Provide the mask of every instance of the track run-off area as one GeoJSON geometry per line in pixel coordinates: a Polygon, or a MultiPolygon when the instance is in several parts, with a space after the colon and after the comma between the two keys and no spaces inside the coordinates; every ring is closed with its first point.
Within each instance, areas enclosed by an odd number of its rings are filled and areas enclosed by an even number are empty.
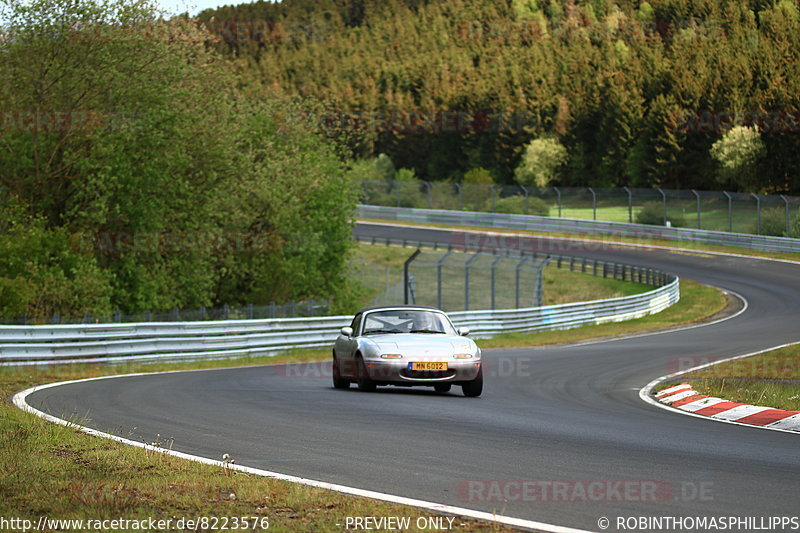
{"type": "Polygon", "coordinates": [[[158,436],[174,439],[173,450],[218,461],[226,453],[240,465],[318,481],[520,519],[518,525],[558,530],[558,526],[596,531],[657,530],[639,519],[680,518],[685,526],[698,525],[694,518],[739,519],[739,526],[726,531],[751,531],[775,517],[800,516],[800,435],[715,422],[660,409],[641,400],[640,389],[659,377],[715,360],[745,354],[800,340],[800,264],[721,254],[532,237],[499,238],[475,232],[360,223],[353,229],[359,236],[479,246],[578,256],[655,268],[732,292],[747,302],[744,310],[728,319],[696,327],[618,339],[552,347],[484,350],[485,386],[481,398],[464,398],[457,389],[445,395],[424,389],[380,388],[374,393],[332,389],[329,364],[284,365],[168,373],[92,380],[45,388],[27,395],[26,404],[62,419],[83,419],[88,427],[140,442],[151,442],[158,436]]]}

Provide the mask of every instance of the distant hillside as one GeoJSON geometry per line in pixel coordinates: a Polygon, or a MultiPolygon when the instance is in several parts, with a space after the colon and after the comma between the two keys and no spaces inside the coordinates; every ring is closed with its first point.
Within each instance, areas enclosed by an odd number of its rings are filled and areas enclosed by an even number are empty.
{"type": "Polygon", "coordinates": [[[667,0],[637,1],[476,0],[286,0],[278,4],[263,2],[202,12],[200,18],[222,37],[221,46],[234,56],[248,77],[264,86],[260,89],[319,99],[329,111],[315,118],[332,134],[343,134],[359,158],[387,153],[398,167],[414,168],[418,176],[428,179],[460,179],[470,168],[487,167],[498,182],[511,183],[525,145],[535,137],[554,136],[568,149],[569,161],[559,169],[557,184],[587,186],[660,186],[678,188],[741,189],[753,184],[735,173],[723,174],[710,154],[711,146],[734,124],[759,126],[764,147],[751,171],[760,190],[800,193],[800,18],[797,2],[789,0],[667,0]]]}

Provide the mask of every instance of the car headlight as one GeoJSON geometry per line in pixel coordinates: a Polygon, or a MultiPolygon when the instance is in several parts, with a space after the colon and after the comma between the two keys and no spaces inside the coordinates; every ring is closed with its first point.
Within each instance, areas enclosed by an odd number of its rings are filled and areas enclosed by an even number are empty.
{"type": "Polygon", "coordinates": [[[398,354],[381,354],[381,356],[379,357],[386,359],[401,359],[402,357],[402,355],[398,354]]]}
{"type": "Polygon", "coordinates": [[[467,359],[472,358],[472,355],[467,353],[463,353],[459,354],[455,354],[452,356],[456,359],[467,359]]]}

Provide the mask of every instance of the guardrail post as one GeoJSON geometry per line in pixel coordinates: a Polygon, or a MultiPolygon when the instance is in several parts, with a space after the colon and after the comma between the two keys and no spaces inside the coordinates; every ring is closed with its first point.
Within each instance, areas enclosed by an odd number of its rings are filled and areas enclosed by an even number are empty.
{"type": "Polygon", "coordinates": [[[409,305],[409,291],[410,287],[409,272],[409,267],[411,263],[422,251],[418,248],[404,263],[404,304],[409,305]]]}
{"type": "Polygon", "coordinates": [[[697,204],[697,229],[702,229],[701,226],[701,202],[700,195],[696,190],[692,189],[691,192],[696,196],[697,204]]]}
{"type": "Polygon", "coordinates": [[[465,265],[465,310],[468,311],[470,310],[469,300],[470,302],[469,283],[469,278],[470,268],[473,262],[479,257],[480,257],[480,253],[475,253],[467,262],[465,265]]]}
{"type": "Polygon", "coordinates": [[[628,203],[629,219],[629,223],[633,223],[632,216],[632,192],[627,186],[623,189],[627,192],[628,196],[628,203]]]}
{"type": "Polygon", "coordinates": [[[593,188],[592,187],[588,187],[588,189],[592,195],[593,199],[593,220],[597,221],[596,214],[597,205],[596,198],[596,194],[593,188]]]}
{"type": "Polygon", "coordinates": [[[751,193],[751,196],[756,199],[757,205],[757,235],[761,235],[761,201],[759,197],[755,193],[751,193]]]}
{"type": "Polygon", "coordinates": [[[555,191],[557,195],[558,213],[558,217],[561,218],[562,213],[561,192],[559,188],[554,186],[553,188],[555,191]]]}
{"type": "Polygon", "coordinates": [[[663,220],[663,225],[666,226],[668,218],[667,217],[667,204],[666,195],[662,189],[661,188],[657,188],[662,197],[663,220]]]}

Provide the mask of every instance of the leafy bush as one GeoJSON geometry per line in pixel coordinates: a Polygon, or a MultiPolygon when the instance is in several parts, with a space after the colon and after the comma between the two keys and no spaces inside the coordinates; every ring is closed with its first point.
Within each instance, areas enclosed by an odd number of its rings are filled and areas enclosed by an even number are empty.
{"type": "MultiPolygon", "coordinates": [[[[510,197],[499,198],[495,200],[495,212],[499,213],[518,214],[526,214],[525,196],[508,196],[510,197]]],[[[540,198],[534,197],[528,197],[528,205],[527,214],[543,216],[549,216],[550,209],[547,203],[540,198]]]]}
{"type": "MultiPolygon", "coordinates": [[[[761,216],[761,235],[772,236],[786,236],[786,212],[784,207],[776,207],[768,209],[762,209],[761,216]]],[[[758,233],[758,220],[754,220],[751,225],[750,232],[754,234],[758,233]]],[[[790,218],[790,231],[792,231],[792,224],[796,227],[800,218],[797,218],[792,222],[790,218]]]]}
{"type": "MultiPolygon", "coordinates": [[[[656,225],[664,225],[664,215],[663,204],[660,202],[648,202],[643,205],[641,209],[636,215],[635,222],[639,224],[656,225]]],[[[686,223],[683,216],[675,213],[667,213],[667,219],[670,223],[672,227],[685,227],[686,223]]]]}

